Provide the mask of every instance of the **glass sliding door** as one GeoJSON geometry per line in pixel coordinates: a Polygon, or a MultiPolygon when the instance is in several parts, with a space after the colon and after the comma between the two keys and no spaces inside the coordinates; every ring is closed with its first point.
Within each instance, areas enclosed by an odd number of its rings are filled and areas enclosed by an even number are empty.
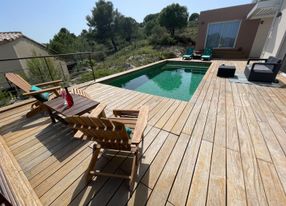
{"type": "Polygon", "coordinates": [[[212,23],[208,25],[208,30],[206,42],[206,47],[215,48],[234,48],[237,35],[239,31],[240,21],[228,21],[226,22],[212,23]]]}

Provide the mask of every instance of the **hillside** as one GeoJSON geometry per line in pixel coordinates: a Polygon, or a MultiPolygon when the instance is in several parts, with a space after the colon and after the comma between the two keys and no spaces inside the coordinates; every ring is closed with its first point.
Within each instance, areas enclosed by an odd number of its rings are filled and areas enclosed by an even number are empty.
{"type": "MultiPolygon", "coordinates": [[[[181,46],[161,46],[155,47],[151,45],[146,44],[143,40],[142,42],[138,42],[131,45],[109,56],[107,56],[105,60],[101,62],[95,63],[94,64],[95,73],[95,77],[98,78],[106,76],[115,73],[123,71],[154,62],[165,59],[179,57],[185,49],[181,46]]],[[[91,71],[83,74],[75,81],[79,82],[83,82],[94,79],[91,71]]]]}

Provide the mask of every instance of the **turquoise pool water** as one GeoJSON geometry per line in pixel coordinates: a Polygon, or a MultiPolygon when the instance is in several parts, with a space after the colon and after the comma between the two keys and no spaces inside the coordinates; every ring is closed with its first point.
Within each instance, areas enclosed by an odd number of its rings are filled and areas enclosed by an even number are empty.
{"type": "Polygon", "coordinates": [[[189,63],[185,62],[180,63],[176,62],[169,62],[165,64],[152,65],[154,66],[131,73],[118,77],[105,81],[103,83],[119,87],[137,91],[154,95],[177,99],[186,101],[190,100],[202,79],[208,68],[210,64],[208,63],[198,63],[193,62],[189,63]]]}

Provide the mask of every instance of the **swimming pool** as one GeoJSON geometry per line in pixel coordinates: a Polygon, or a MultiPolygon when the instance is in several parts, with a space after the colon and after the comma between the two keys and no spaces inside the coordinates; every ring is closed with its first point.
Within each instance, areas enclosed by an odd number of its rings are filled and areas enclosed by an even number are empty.
{"type": "Polygon", "coordinates": [[[155,95],[187,101],[190,100],[202,79],[210,65],[210,63],[190,62],[169,62],[156,64],[134,72],[103,81],[102,83],[118,87],[137,91],[150,94],[155,95]]]}

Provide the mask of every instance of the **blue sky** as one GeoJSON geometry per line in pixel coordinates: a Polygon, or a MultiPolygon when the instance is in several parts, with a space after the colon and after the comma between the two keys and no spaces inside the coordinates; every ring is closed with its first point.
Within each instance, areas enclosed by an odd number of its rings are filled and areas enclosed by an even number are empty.
{"type": "MultiPolygon", "coordinates": [[[[42,43],[46,43],[58,32],[60,28],[65,27],[72,32],[78,35],[82,30],[87,28],[85,17],[91,13],[91,10],[95,4],[95,0],[1,0],[0,15],[0,31],[20,31],[31,38],[42,43]]],[[[194,12],[236,5],[250,3],[252,0],[179,0],[175,1],[171,0],[111,0],[116,8],[123,14],[135,18],[138,22],[142,22],[143,19],[147,14],[159,12],[164,7],[172,3],[178,3],[187,7],[190,14],[194,12]]]]}

